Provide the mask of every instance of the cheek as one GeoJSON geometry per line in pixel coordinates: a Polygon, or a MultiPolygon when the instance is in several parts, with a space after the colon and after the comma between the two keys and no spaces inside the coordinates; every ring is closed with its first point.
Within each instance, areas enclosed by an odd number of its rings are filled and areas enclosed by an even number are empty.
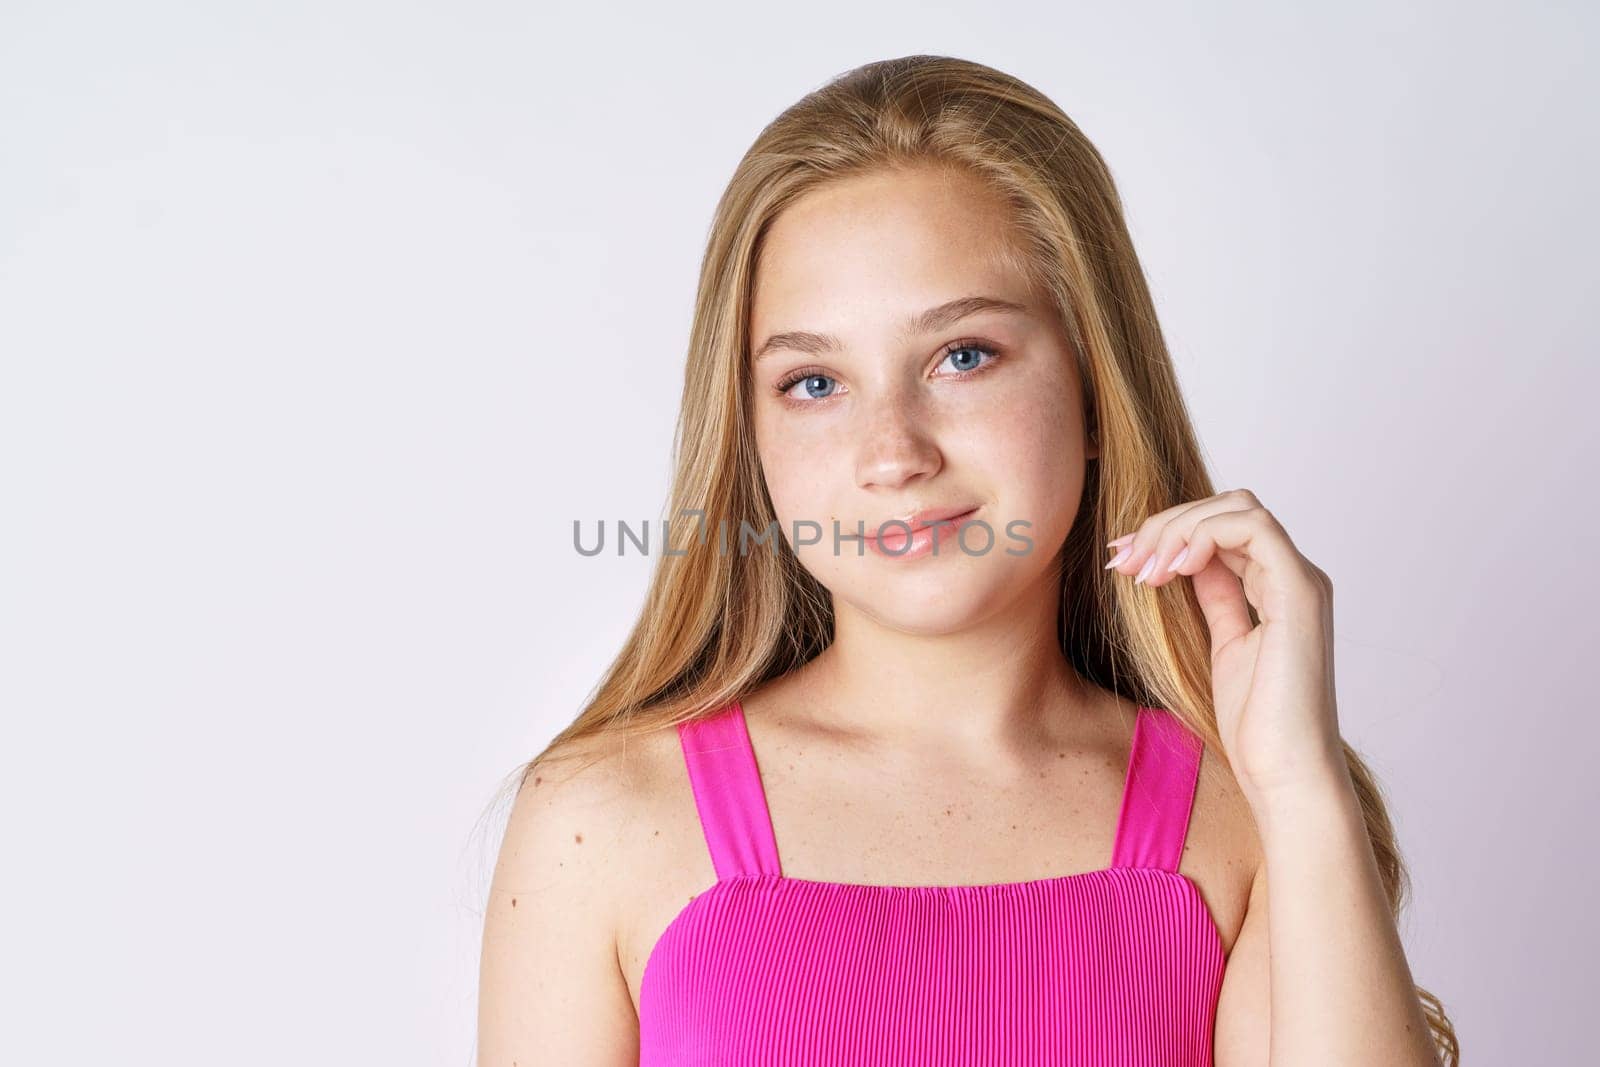
{"type": "Polygon", "coordinates": [[[1079,414],[1073,406],[1077,402],[1068,386],[1057,379],[1033,381],[1031,389],[1017,391],[1006,403],[993,405],[963,421],[962,447],[973,464],[980,463],[1004,513],[1001,520],[1028,519],[1036,536],[1065,534],[1075,517],[1086,461],[1079,414]]]}
{"type": "Polygon", "coordinates": [[[786,533],[796,519],[809,519],[826,525],[831,517],[826,511],[830,482],[828,475],[829,457],[802,434],[778,433],[758,422],[756,436],[765,483],[776,513],[786,533]]]}
{"type": "Polygon", "coordinates": [[[1083,442],[1076,437],[1076,421],[1057,412],[1031,422],[1019,422],[1019,430],[1027,433],[1028,441],[1017,441],[1019,459],[1016,477],[1019,506],[1041,534],[1046,531],[1064,538],[1076,514],[1083,483],[1085,460],[1083,442]]]}

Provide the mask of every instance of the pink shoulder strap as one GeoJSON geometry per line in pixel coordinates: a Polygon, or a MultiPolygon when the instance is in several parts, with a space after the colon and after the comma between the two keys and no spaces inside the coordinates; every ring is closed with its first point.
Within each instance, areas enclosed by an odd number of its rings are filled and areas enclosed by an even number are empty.
{"type": "Polygon", "coordinates": [[[742,706],[737,701],[709,717],[678,724],[678,730],[693,794],[718,880],[747,875],[781,875],[774,833],[742,706]]]}
{"type": "Polygon", "coordinates": [[[1166,710],[1140,706],[1137,716],[1111,866],[1155,868],[1177,872],[1194,799],[1202,748],[1201,739],[1166,710]]]}

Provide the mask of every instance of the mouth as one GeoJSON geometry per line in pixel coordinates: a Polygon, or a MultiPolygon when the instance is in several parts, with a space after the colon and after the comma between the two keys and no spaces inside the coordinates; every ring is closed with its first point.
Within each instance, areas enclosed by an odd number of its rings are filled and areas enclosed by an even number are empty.
{"type": "MultiPolygon", "coordinates": [[[[911,535],[929,528],[936,523],[953,523],[958,525],[979,510],[981,505],[928,509],[908,515],[884,520],[876,529],[892,538],[903,539],[908,536],[904,528],[898,524],[903,523],[909,526],[911,535]]],[[[869,541],[879,541],[880,533],[867,533],[864,538],[869,541]]]]}
{"type": "Polygon", "coordinates": [[[940,554],[939,548],[955,537],[962,523],[981,511],[981,505],[926,510],[904,518],[887,520],[876,534],[865,535],[861,539],[874,554],[894,560],[911,560],[940,554]],[[909,534],[900,522],[910,526],[909,534]]]}

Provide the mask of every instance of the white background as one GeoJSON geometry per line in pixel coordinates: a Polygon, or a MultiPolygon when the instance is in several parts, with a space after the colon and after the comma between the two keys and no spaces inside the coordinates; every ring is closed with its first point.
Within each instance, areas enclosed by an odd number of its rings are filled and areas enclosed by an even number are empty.
{"type": "Polygon", "coordinates": [[[1,1059],[8,1063],[464,1064],[472,1060],[480,907],[498,839],[500,782],[574,715],[636,616],[651,559],[577,556],[570,524],[660,516],[697,266],[715,198],[757,130],[803,93],[859,62],[924,51],[980,60],[1032,81],[1077,120],[1112,165],[1219,488],[1252,487],[1336,584],[1341,723],[1385,784],[1417,892],[1402,925],[1416,977],[1448,1003],[1470,1063],[1578,1063],[1591,1035],[1595,920],[1595,468],[1596,16],[1576,4],[1039,4],[578,5],[308,2],[245,5],[52,3],[0,5],[0,694],[5,855],[1,1059]]]}

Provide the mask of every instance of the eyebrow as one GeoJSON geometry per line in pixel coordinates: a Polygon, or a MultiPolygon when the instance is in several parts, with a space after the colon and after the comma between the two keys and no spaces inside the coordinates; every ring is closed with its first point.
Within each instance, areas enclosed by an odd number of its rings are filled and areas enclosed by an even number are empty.
{"type": "MultiPolygon", "coordinates": [[[[997,311],[1025,313],[1028,309],[1026,305],[994,297],[976,295],[958,298],[909,316],[903,325],[906,334],[929,333],[943,329],[969,316],[986,311],[997,311]]],[[[753,360],[759,360],[777,349],[789,349],[814,355],[841,350],[843,346],[836,336],[806,331],[785,331],[769,336],[754,353],[753,360]]]]}

